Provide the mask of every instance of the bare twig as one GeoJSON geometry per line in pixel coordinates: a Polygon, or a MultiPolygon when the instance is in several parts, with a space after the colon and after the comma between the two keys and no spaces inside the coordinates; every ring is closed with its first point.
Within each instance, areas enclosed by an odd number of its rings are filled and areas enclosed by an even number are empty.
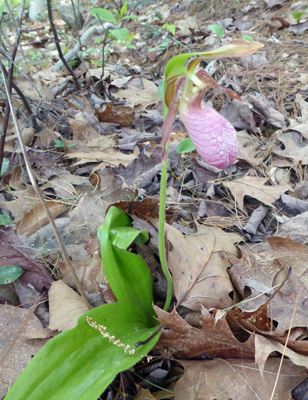
{"type": "MultiPolygon", "coordinates": [[[[9,121],[10,111],[9,102],[7,98],[4,120],[1,134],[0,143],[0,171],[1,171],[4,155],[4,148],[6,135],[9,121]]],[[[13,73],[14,69],[14,61],[16,56],[19,43],[21,34],[20,29],[16,28],[18,29],[15,45],[12,53],[11,60],[9,70],[7,75],[8,81],[8,93],[7,91],[8,96],[10,96],[12,92],[13,73]]],[[[23,19],[20,19],[20,25],[22,20],[23,19]]],[[[3,66],[2,62],[0,66],[3,66]]]]}
{"type": "MultiPolygon", "coordinates": [[[[32,126],[37,130],[39,130],[39,126],[36,120],[36,117],[34,116],[31,108],[26,97],[13,80],[12,83],[12,87],[16,92],[20,98],[24,105],[29,117],[30,117],[32,122],[32,126]]],[[[8,76],[8,74],[6,69],[4,65],[3,66],[4,72],[6,76],[7,78],[8,76]]],[[[1,60],[0,62],[1,64],[1,60]]]]}
{"type": "Polygon", "coordinates": [[[13,120],[16,131],[21,148],[25,163],[28,174],[32,185],[35,191],[43,206],[53,230],[62,254],[63,259],[72,274],[74,282],[80,294],[84,300],[90,310],[91,306],[86,297],[78,278],[73,265],[70,259],[62,240],[53,218],[47,205],[34,177],[25,147],[22,138],[17,119],[15,111],[13,107],[8,85],[2,65],[0,63],[0,67],[7,97],[13,120]]]}
{"type": "Polygon", "coordinates": [[[54,37],[55,43],[58,53],[59,57],[64,65],[71,75],[73,79],[75,85],[78,90],[80,89],[80,85],[76,76],[74,72],[67,62],[62,52],[61,46],[60,46],[57,32],[53,19],[52,11],[51,6],[51,0],[47,0],[47,4],[48,14],[49,20],[54,37]]]}
{"type": "MultiPolygon", "coordinates": [[[[81,45],[82,47],[91,36],[96,35],[100,36],[101,35],[105,32],[106,28],[98,26],[93,26],[89,28],[81,35],[80,39],[81,45]]],[[[81,49],[80,44],[78,43],[77,42],[73,49],[70,50],[64,57],[66,62],[72,61],[76,56],[76,55],[81,49]]],[[[63,67],[63,63],[61,58],[55,65],[54,64],[53,70],[58,71],[63,67]]]]}
{"type": "Polygon", "coordinates": [[[75,7],[74,0],[71,0],[71,4],[73,9],[74,16],[76,27],[76,31],[77,37],[80,47],[82,47],[80,39],[79,30],[80,28],[81,30],[82,26],[80,26],[79,21],[77,18],[79,15],[79,1],[78,4],[78,8],[77,13],[75,7]]]}

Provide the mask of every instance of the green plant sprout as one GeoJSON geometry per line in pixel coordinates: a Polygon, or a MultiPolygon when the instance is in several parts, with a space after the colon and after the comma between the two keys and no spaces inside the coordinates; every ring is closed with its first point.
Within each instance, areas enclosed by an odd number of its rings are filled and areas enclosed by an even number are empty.
{"type": "MultiPolygon", "coordinates": [[[[112,12],[106,9],[100,8],[94,8],[90,10],[90,13],[101,21],[104,21],[114,23],[117,25],[117,29],[108,29],[107,37],[111,38],[125,45],[129,48],[135,49],[137,48],[129,43],[134,39],[134,35],[131,35],[127,28],[121,28],[120,25],[124,20],[131,19],[138,19],[138,17],[134,15],[125,15],[127,12],[127,1],[122,5],[120,13],[114,8],[112,12]]],[[[98,43],[97,41],[94,43],[98,43]]]]}
{"type": "Polygon", "coordinates": [[[67,149],[71,147],[77,146],[77,143],[68,144],[68,145],[60,139],[54,139],[54,147],[57,148],[66,150],[67,149]]]}
{"type": "Polygon", "coordinates": [[[299,22],[303,15],[308,13],[308,8],[306,9],[305,10],[301,12],[297,12],[293,14],[293,18],[297,21],[299,22]]]}
{"type": "Polygon", "coordinates": [[[223,27],[221,25],[217,24],[211,24],[213,25],[209,25],[209,29],[214,33],[216,34],[219,39],[220,39],[224,36],[225,32],[223,27]]]}
{"type": "Polygon", "coordinates": [[[0,176],[1,176],[5,175],[8,169],[10,161],[8,158],[4,158],[2,164],[1,170],[0,172],[0,176]]]}
{"type": "MultiPolygon", "coordinates": [[[[21,268],[16,266],[9,265],[11,266],[4,266],[0,267],[0,285],[8,284],[13,282],[17,280],[24,272],[25,271],[21,268]]],[[[0,219],[1,221],[1,217],[0,219]]]]}
{"type": "MultiPolygon", "coordinates": [[[[105,275],[117,302],[95,308],[80,317],[75,328],[62,333],[49,341],[34,357],[10,389],[5,400],[64,400],[71,399],[96,400],[113,380],[118,373],[133,366],[152,350],[160,336],[160,326],[153,308],[153,295],[151,274],[143,259],[126,249],[133,243],[145,243],[148,239],[148,232],[133,229],[129,216],[119,208],[111,207],[107,213],[103,226],[98,229],[98,237],[101,249],[101,257],[105,275]]],[[[235,161],[237,145],[235,129],[214,110],[210,111],[201,104],[204,93],[209,87],[219,88],[215,81],[204,71],[197,68],[200,60],[227,57],[239,57],[250,54],[264,46],[260,43],[236,40],[223,47],[204,53],[182,54],[172,58],[166,66],[163,84],[164,98],[164,119],[162,142],[163,147],[159,219],[159,254],[162,268],[168,283],[168,289],[164,310],[168,310],[173,297],[173,281],[167,263],[165,247],[165,203],[168,162],[168,145],[173,123],[178,109],[197,150],[203,159],[210,164],[222,169],[235,161]]],[[[234,92],[227,89],[220,89],[231,98],[239,98],[234,92]]]]}

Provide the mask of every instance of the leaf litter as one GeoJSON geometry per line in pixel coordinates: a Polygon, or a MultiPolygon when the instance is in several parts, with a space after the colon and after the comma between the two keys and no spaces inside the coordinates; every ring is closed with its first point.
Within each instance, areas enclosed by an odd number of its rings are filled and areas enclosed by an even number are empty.
{"type": "MultiPolygon", "coordinates": [[[[175,399],[240,398],[270,399],[282,353],[284,357],[274,398],[289,399],[297,384],[304,380],[308,365],[307,328],[307,192],[307,127],[308,121],[307,78],[305,70],[305,53],[300,38],[307,30],[307,22],[294,23],[292,13],[297,10],[287,2],[275,0],[250,4],[240,1],[233,6],[234,22],[227,7],[208,9],[187,1],[177,6],[170,1],[159,9],[164,18],[177,27],[175,38],[193,51],[195,47],[218,45],[218,38],[206,27],[213,22],[224,21],[225,36],[221,43],[248,33],[266,45],[264,52],[236,61],[212,62],[208,64],[216,80],[241,94],[243,101],[224,102],[219,95],[205,98],[238,129],[239,147],[238,161],[222,174],[199,161],[196,153],[179,156],[176,151],[177,144],[185,137],[184,126],[177,120],[174,125],[174,141],[170,147],[167,201],[170,208],[166,228],[169,266],[174,282],[176,308],[165,313],[159,307],[166,286],[154,267],[150,266],[154,282],[159,281],[155,309],[163,328],[161,339],[155,350],[164,360],[153,364],[153,370],[141,374],[146,380],[156,372],[166,371],[158,385],[174,390],[175,399]],[[185,370],[177,384],[169,383],[174,370],[178,379],[181,373],[171,361],[178,358],[185,370]],[[270,23],[262,24],[259,17],[264,11],[270,23]],[[165,370],[159,362],[171,363],[165,370]]],[[[157,87],[166,63],[179,49],[176,42],[170,39],[167,48],[148,51],[149,46],[159,46],[162,37],[140,30],[137,38],[145,43],[135,52],[122,53],[116,45],[112,50],[101,82],[101,69],[78,67],[76,71],[89,85],[81,93],[75,92],[63,75],[39,66],[27,73],[40,81],[39,94],[30,85],[22,86],[36,103],[42,130],[38,135],[31,127],[25,134],[32,166],[86,293],[93,305],[115,300],[108,293],[95,236],[109,206],[116,203],[134,218],[136,226],[142,222],[150,233],[149,243],[141,246],[153,266],[157,257],[157,201],[160,184],[162,107],[157,96],[157,87]]],[[[17,265],[26,271],[8,293],[0,287],[2,303],[13,304],[12,291],[19,299],[20,307],[36,301],[49,290],[49,328],[59,331],[71,328],[86,309],[74,290],[74,283],[59,255],[59,249],[42,208],[32,189],[18,150],[14,154],[14,129],[9,124],[11,137],[5,144],[5,156],[10,158],[9,170],[2,178],[0,205],[1,214],[12,216],[13,227],[1,227],[1,265],[17,265]]],[[[18,349],[9,348],[4,352],[1,378],[6,386],[12,383],[41,344],[32,348],[24,340],[18,349]],[[13,361],[18,367],[14,376],[10,375],[11,358],[24,352],[28,354],[25,362],[13,361]]],[[[133,389],[138,398],[159,398],[152,385],[148,388],[133,389]]],[[[159,26],[154,5],[148,5],[143,12],[159,26]]],[[[36,339],[50,337],[50,331],[40,326],[36,339]]],[[[12,320],[18,322],[18,312],[28,310],[11,306],[12,320]]],[[[6,321],[7,306],[1,306],[1,320],[6,321]]],[[[19,124],[26,123],[25,114],[19,113],[19,124]]],[[[14,105],[22,110],[22,103],[16,99],[14,105]]],[[[107,391],[111,399],[114,395],[111,386],[107,391]]],[[[131,388],[127,379],[124,390],[131,388]]]]}

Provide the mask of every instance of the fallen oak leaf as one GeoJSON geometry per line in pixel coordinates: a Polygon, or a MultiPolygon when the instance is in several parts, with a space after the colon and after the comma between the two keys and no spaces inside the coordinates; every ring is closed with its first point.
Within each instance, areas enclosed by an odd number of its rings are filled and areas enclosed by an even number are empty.
{"type": "Polygon", "coordinates": [[[274,252],[274,255],[281,265],[287,269],[291,266],[294,271],[300,280],[305,286],[308,290],[308,269],[307,265],[308,253],[308,248],[304,244],[296,242],[288,237],[287,238],[277,237],[270,237],[265,240],[270,245],[274,252]]]}
{"type": "Polygon", "coordinates": [[[275,146],[272,151],[281,157],[289,158],[293,160],[296,164],[307,165],[308,163],[308,150],[307,141],[306,139],[304,144],[300,137],[301,137],[298,133],[294,132],[287,132],[286,134],[278,136],[277,140],[280,140],[283,144],[284,148],[282,151],[280,146],[275,146]]]}
{"type": "Polygon", "coordinates": [[[1,332],[0,341],[0,399],[6,395],[7,391],[40,348],[47,342],[49,338],[53,336],[49,330],[43,328],[41,323],[32,310],[6,305],[0,304],[0,328],[1,332]]]}
{"type": "Polygon", "coordinates": [[[133,112],[130,113],[121,106],[120,108],[112,105],[113,104],[108,103],[103,111],[95,110],[95,114],[100,122],[115,123],[116,123],[124,127],[130,126],[133,122],[135,113],[133,112]]]}
{"type": "MultiPolygon", "coordinates": [[[[225,360],[219,359],[202,361],[198,360],[180,360],[184,368],[184,373],[175,386],[174,392],[176,400],[185,400],[189,399],[198,400],[210,400],[217,399],[221,400],[230,399],[268,400],[270,398],[274,384],[273,376],[277,375],[280,359],[276,358],[272,358],[267,361],[262,378],[254,360],[225,360]]],[[[278,385],[275,394],[275,399],[283,400],[287,400],[291,399],[291,390],[302,380],[307,370],[303,367],[295,366],[291,361],[286,359],[283,363],[278,385]]]]}
{"type": "Polygon", "coordinates": [[[202,325],[202,329],[198,329],[190,325],[179,315],[175,309],[170,313],[164,311],[155,305],[154,309],[163,327],[159,341],[162,346],[168,348],[171,354],[178,358],[189,359],[228,358],[254,358],[255,351],[254,342],[254,334],[252,334],[246,342],[242,343],[236,339],[225,319],[215,321],[215,317],[211,315],[207,309],[203,307],[201,309],[202,325]]]}
{"type": "MultiPolygon", "coordinates": [[[[193,235],[183,235],[180,231],[173,227],[166,224],[167,238],[171,245],[168,255],[168,266],[173,275],[174,292],[177,299],[182,305],[191,309],[199,311],[201,306],[209,308],[225,308],[233,305],[233,302],[229,295],[233,288],[227,270],[231,266],[228,260],[223,251],[228,251],[236,255],[238,251],[234,244],[242,238],[235,234],[227,233],[220,229],[214,227],[204,226],[200,226],[198,232],[193,235]]],[[[157,224],[154,220],[150,222],[157,224]]]]}
{"type": "Polygon", "coordinates": [[[261,375],[263,375],[264,368],[266,361],[271,353],[276,352],[283,354],[289,358],[295,365],[302,366],[308,368],[308,359],[307,355],[303,355],[296,353],[292,350],[277,342],[270,338],[265,337],[260,335],[255,335],[255,350],[256,348],[255,359],[258,365],[261,375]]]}
{"type": "Polygon", "coordinates": [[[233,284],[245,300],[248,287],[252,296],[246,301],[238,304],[238,308],[247,312],[252,312],[264,304],[268,304],[268,316],[279,325],[271,332],[266,333],[270,335],[281,335],[291,327],[307,327],[307,317],[308,307],[307,303],[308,295],[308,291],[292,269],[289,270],[289,275],[287,281],[282,287],[273,283],[279,272],[284,271],[280,264],[276,259],[267,261],[263,259],[263,262],[257,261],[255,256],[242,249],[243,257],[239,260],[234,262],[229,271],[233,284]],[[296,304],[296,299],[298,299],[295,312],[294,311],[294,304],[296,304]],[[294,318],[291,325],[292,313],[294,312],[294,318]]]}
{"type": "Polygon", "coordinates": [[[26,284],[31,283],[34,288],[39,292],[42,292],[50,287],[53,281],[43,264],[38,263],[33,259],[31,251],[25,249],[23,244],[14,232],[12,228],[0,226],[0,266],[4,266],[13,265],[22,268],[25,272],[19,279],[26,284]]]}
{"type": "Polygon", "coordinates": [[[267,186],[265,185],[269,178],[246,176],[245,177],[231,181],[223,183],[231,192],[236,202],[241,210],[244,210],[244,197],[249,196],[257,199],[263,203],[270,206],[275,207],[271,204],[279,198],[281,194],[291,189],[289,186],[285,184],[274,186],[267,186]]]}

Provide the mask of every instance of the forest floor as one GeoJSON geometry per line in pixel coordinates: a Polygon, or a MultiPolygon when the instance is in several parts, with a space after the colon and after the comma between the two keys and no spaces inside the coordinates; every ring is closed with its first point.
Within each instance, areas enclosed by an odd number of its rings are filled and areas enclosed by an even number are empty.
{"type": "MultiPolygon", "coordinates": [[[[123,25],[134,37],[123,45],[98,34],[89,36],[78,56],[70,63],[80,86],[78,90],[67,68],[57,68],[59,57],[47,16],[33,24],[25,17],[13,80],[13,103],[32,171],[89,302],[94,308],[114,300],[103,272],[97,232],[112,204],[131,215],[134,227],[149,232],[149,242],[130,248],[144,259],[151,270],[155,304],[163,307],[167,288],[158,257],[158,216],[162,147],[163,104],[159,88],[167,61],[180,53],[208,51],[246,36],[265,46],[253,54],[239,58],[203,61],[201,65],[221,87],[231,89],[241,97],[242,103],[210,90],[203,100],[231,122],[237,131],[239,148],[237,161],[223,171],[207,165],[196,152],[178,154],[177,147],[188,136],[180,117],[176,118],[170,140],[167,188],[166,192],[168,265],[173,277],[174,303],[182,303],[176,309],[156,312],[163,328],[151,361],[143,361],[117,377],[102,395],[101,399],[198,399],[202,400],[225,399],[304,399],[308,391],[307,375],[308,361],[308,172],[308,13],[296,14],[308,9],[308,3],[278,0],[214,1],[174,1],[156,2],[127,12],[139,18],[123,20],[123,25]],[[33,113],[31,119],[18,90],[23,93],[33,113]]],[[[78,319],[89,308],[76,291],[76,283],[57,241],[46,211],[29,176],[11,115],[3,142],[0,203],[0,266],[21,267],[23,274],[17,279],[18,272],[0,267],[0,365],[1,399],[41,346],[59,333],[75,327],[78,319]]],[[[79,31],[68,27],[55,9],[54,19],[63,53],[71,51],[83,33],[92,26],[102,27],[85,5],[81,12],[87,26],[79,31]]],[[[16,30],[9,14],[1,30],[2,46],[1,61],[11,57],[16,30]]],[[[1,78],[0,99],[0,125],[5,127],[6,97],[1,78]]]]}

